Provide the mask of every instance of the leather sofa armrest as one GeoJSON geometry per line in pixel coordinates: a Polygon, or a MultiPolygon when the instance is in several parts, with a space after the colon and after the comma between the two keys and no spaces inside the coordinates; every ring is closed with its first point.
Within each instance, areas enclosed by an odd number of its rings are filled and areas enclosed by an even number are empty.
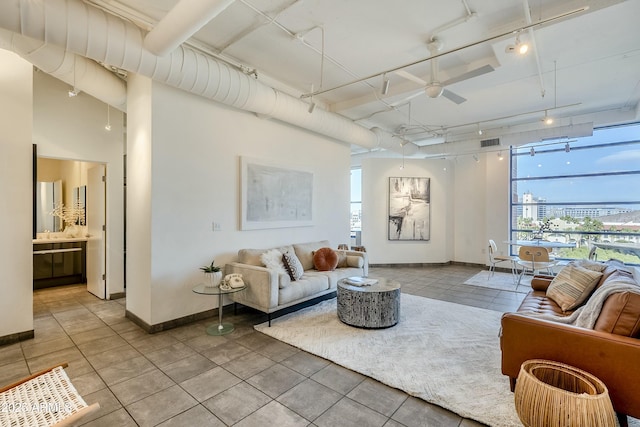
{"type": "Polygon", "coordinates": [[[533,290],[539,291],[546,292],[550,284],[554,277],[545,275],[535,275],[531,281],[531,286],[533,290]]]}
{"type": "Polygon", "coordinates": [[[268,312],[278,305],[279,287],[279,277],[278,273],[261,266],[257,266],[235,262],[225,264],[225,274],[242,274],[246,289],[230,294],[230,298],[234,301],[257,309],[264,312],[268,312]]]}
{"type": "Polygon", "coordinates": [[[614,408],[618,412],[640,418],[640,402],[637,398],[640,394],[640,339],[621,336],[577,327],[515,313],[506,313],[501,320],[502,328],[500,338],[500,344],[502,352],[502,373],[516,379],[523,361],[534,359],[545,359],[565,363],[591,373],[604,382],[609,389],[614,408]]]}

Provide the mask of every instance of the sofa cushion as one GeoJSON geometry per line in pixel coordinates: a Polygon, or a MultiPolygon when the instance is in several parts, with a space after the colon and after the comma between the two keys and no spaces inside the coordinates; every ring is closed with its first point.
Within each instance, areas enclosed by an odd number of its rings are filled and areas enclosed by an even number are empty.
{"type": "Polygon", "coordinates": [[[347,263],[347,255],[345,250],[339,250],[335,251],[338,256],[338,259],[337,268],[344,268],[348,266],[347,263]]]}
{"type": "Polygon", "coordinates": [[[607,332],[619,335],[640,338],[640,293],[636,293],[628,292],[618,292],[613,294],[608,297],[604,304],[593,330],[607,332]]]}
{"type": "Polygon", "coordinates": [[[284,268],[293,282],[301,278],[304,272],[302,265],[297,257],[293,251],[289,252],[282,253],[282,261],[284,265],[284,268]]]}
{"type": "Polygon", "coordinates": [[[552,281],[547,290],[546,295],[558,304],[564,312],[570,311],[581,305],[587,299],[594,289],[603,273],[572,265],[566,265],[552,281]]]}
{"type": "Polygon", "coordinates": [[[313,252],[323,247],[330,247],[329,241],[325,240],[321,241],[298,244],[294,244],[293,248],[304,269],[305,270],[309,270],[314,268],[313,261],[313,252]]]}
{"type": "Polygon", "coordinates": [[[279,291],[278,296],[278,305],[282,305],[291,303],[295,301],[303,300],[313,296],[321,292],[329,290],[329,280],[325,273],[310,271],[312,272],[305,273],[300,279],[289,286],[279,291]]]}
{"type": "Polygon", "coordinates": [[[238,251],[238,262],[244,264],[252,265],[257,266],[264,266],[264,265],[261,259],[262,254],[266,252],[266,249],[242,249],[238,251]]]}
{"type": "Polygon", "coordinates": [[[319,271],[332,271],[337,267],[338,263],[338,255],[333,249],[326,247],[313,251],[313,260],[314,268],[319,271]]]}
{"type": "Polygon", "coordinates": [[[518,312],[525,312],[538,313],[547,315],[564,316],[569,315],[563,312],[562,310],[554,301],[547,297],[546,292],[534,290],[527,294],[518,308],[518,312]]]}

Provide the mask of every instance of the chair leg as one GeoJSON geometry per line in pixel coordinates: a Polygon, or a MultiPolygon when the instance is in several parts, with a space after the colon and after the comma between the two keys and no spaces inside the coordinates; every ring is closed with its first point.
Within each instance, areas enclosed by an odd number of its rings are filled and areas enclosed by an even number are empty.
{"type": "Polygon", "coordinates": [[[514,392],[515,390],[516,382],[517,378],[515,378],[509,377],[510,387],[511,392],[514,392]]]}
{"type": "Polygon", "coordinates": [[[620,412],[616,413],[620,427],[628,427],[628,422],[627,415],[622,413],[618,413],[620,412]]]}

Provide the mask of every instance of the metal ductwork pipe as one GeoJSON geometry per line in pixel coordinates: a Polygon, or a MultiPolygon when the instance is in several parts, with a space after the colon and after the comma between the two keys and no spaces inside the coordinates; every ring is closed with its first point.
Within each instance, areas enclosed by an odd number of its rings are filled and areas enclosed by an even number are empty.
{"type": "Polygon", "coordinates": [[[105,64],[146,76],[158,81],[239,109],[249,111],[301,127],[338,140],[370,149],[380,146],[381,142],[375,133],[339,115],[318,108],[310,115],[307,103],[270,87],[226,64],[181,45],[165,57],[157,57],[143,47],[144,34],[142,30],[134,25],[78,0],[3,0],[0,4],[0,27],[16,33],[62,47],[69,51],[105,64]]]}
{"type": "Polygon", "coordinates": [[[0,29],[0,48],[15,52],[41,70],[78,89],[108,104],[121,111],[126,112],[126,104],[127,96],[126,83],[98,64],[86,58],[66,51],[58,47],[5,30],[0,29]]]}

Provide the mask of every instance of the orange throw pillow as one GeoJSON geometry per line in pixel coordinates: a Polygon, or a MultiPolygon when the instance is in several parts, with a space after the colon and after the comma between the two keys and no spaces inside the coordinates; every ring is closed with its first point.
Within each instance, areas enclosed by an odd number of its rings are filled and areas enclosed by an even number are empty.
{"type": "Polygon", "coordinates": [[[319,271],[334,271],[338,263],[338,255],[333,249],[326,247],[319,249],[313,253],[313,261],[315,269],[319,271]]]}

